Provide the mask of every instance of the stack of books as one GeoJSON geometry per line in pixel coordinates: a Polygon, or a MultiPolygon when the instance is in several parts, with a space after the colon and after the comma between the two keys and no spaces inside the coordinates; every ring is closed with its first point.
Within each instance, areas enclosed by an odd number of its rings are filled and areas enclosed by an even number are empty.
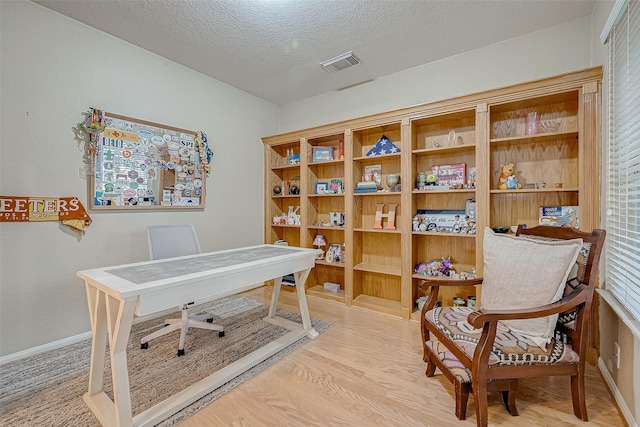
{"type": "Polygon", "coordinates": [[[367,193],[376,192],[377,190],[377,185],[375,181],[367,182],[362,181],[364,182],[358,182],[355,189],[354,188],[354,193],[367,193]]]}
{"type": "Polygon", "coordinates": [[[288,274],[282,277],[282,285],[285,286],[295,286],[295,279],[293,274],[288,274]]]}

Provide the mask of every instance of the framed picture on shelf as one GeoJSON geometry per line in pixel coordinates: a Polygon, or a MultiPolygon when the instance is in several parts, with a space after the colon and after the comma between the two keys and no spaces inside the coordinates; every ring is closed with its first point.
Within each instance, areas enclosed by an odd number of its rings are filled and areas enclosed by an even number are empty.
{"type": "Polygon", "coordinates": [[[382,184],[382,165],[367,165],[364,169],[363,181],[368,182],[375,182],[377,187],[380,189],[382,184]]]}
{"type": "Polygon", "coordinates": [[[442,187],[461,186],[466,185],[466,164],[459,163],[461,164],[436,165],[432,167],[432,172],[437,178],[437,185],[442,187]]]}
{"type": "Polygon", "coordinates": [[[329,262],[340,262],[342,258],[342,244],[330,244],[327,253],[326,260],[329,262]]]}
{"type": "Polygon", "coordinates": [[[331,179],[329,183],[329,187],[328,188],[327,193],[334,194],[342,194],[344,189],[343,185],[343,181],[340,179],[331,179]]]}
{"type": "Polygon", "coordinates": [[[315,187],[315,194],[326,194],[328,190],[328,183],[326,182],[316,182],[315,187]]]}
{"type": "Polygon", "coordinates": [[[331,147],[313,147],[313,162],[317,162],[328,161],[333,159],[333,148],[331,147]]]}

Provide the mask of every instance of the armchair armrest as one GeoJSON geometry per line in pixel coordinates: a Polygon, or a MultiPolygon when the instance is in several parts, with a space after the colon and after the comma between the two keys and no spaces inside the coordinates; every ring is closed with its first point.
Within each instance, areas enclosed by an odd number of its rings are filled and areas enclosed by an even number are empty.
{"type": "Polygon", "coordinates": [[[467,279],[454,279],[446,278],[446,276],[430,276],[422,280],[419,286],[425,285],[428,286],[470,286],[479,285],[483,283],[483,278],[467,279]]]}
{"type": "Polygon", "coordinates": [[[522,320],[543,317],[564,312],[576,307],[585,302],[589,293],[587,285],[581,284],[574,289],[571,293],[554,303],[532,308],[504,310],[490,310],[480,309],[468,315],[467,322],[475,328],[481,328],[485,323],[496,322],[502,320],[522,320]]]}

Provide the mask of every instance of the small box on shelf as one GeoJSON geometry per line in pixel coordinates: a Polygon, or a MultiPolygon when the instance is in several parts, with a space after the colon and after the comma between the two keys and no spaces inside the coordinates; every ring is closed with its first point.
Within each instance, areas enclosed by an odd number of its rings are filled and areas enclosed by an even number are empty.
{"type": "Polygon", "coordinates": [[[539,225],[558,226],[564,226],[568,227],[579,228],[579,206],[540,206],[540,212],[539,225]]]}
{"type": "Polygon", "coordinates": [[[338,294],[340,291],[340,285],[336,283],[329,282],[325,282],[324,284],[324,288],[325,292],[331,293],[334,294],[338,294]]]}

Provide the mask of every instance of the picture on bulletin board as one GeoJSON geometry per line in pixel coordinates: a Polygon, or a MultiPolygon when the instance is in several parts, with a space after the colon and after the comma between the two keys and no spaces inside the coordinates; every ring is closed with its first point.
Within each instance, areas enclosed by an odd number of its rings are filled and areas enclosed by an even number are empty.
{"type": "Polygon", "coordinates": [[[92,208],[100,209],[141,208],[204,208],[205,198],[206,178],[212,153],[207,144],[206,137],[203,133],[176,128],[93,109],[91,113],[91,128],[81,127],[89,133],[90,143],[90,151],[94,160],[90,199],[92,208]]]}

